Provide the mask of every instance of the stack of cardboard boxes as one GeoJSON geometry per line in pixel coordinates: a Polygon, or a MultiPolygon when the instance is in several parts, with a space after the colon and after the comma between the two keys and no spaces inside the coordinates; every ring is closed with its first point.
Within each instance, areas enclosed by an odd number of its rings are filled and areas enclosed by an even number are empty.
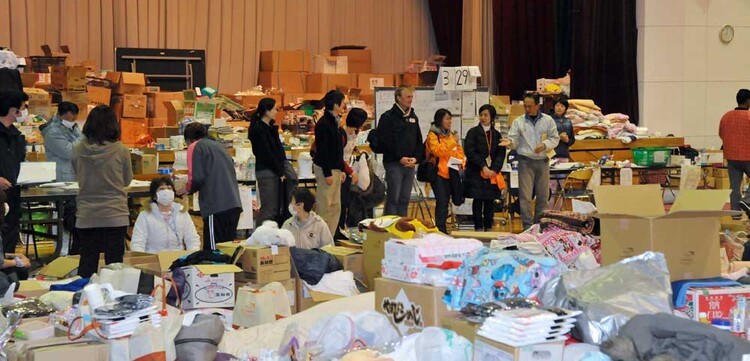
{"type": "Polygon", "coordinates": [[[46,117],[51,117],[54,113],[54,111],[51,102],[50,94],[46,91],[42,89],[34,88],[23,88],[24,92],[29,96],[28,109],[31,114],[40,115],[46,117]]]}
{"type": "Polygon", "coordinates": [[[169,138],[173,136],[179,135],[179,129],[177,125],[179,120],[175,111],[175,107],[171,104],[178,104],[177,108],[179,108],[184,100],[184,96],[182,92],[162,92],[157,89],[151,89],[156,91],[146,93],[147,101],[147,112],[149,132],[155,140],[169,138]],[[170,114],[175,114],[171,118],[170,114]]]}
{"type": "Polygon", "coordinates": [[[86,68],[82,66],[50,66],[51,74],[51,86],[62,91],[62,101],[75,103],[79,109],[77,120],[81,121],[86,119],[88,112],[88,94],[86,90],[86,68]]]}
{"type": "Polygon", "coordinates": [[[113,96],[111,104],[116,114],[120,119],[121,126],[122,142],[128,145],[133,146],[148,137],[147,100],[145,93],[146,82],[145,75],[141,73],[115,72],[108,72],[106,78],[116,85],[114,91],[116,95],[113,96]]]}
{"type": "Polygon", "coordinates": [[[283,246],[247,246],[240,243],[229,242],[217,244],[217,248],[224,253],[233,256],[233,260],[236,265],[240,267],[242,271],[235,274],[235,291],[241,287],[249,284],[255,287],[260,288],[272,282],[280,282],[286,289],[289,297],[292,313],[296,312],[296,291],[297,289],[296,280],[291,277],[291,256],[289,247],[283,246]]]}
{"type": "Polygon", "coordinates": [[[309,53],[304,50],[289,50],[287,51],[262,51],[260,54],[260,70],[258,80],[258,84],[262,86],[266,89],[274,88],[286,93],[305,93],[305,80],[310,70],[311,64],[311,58],[309,53]]]}

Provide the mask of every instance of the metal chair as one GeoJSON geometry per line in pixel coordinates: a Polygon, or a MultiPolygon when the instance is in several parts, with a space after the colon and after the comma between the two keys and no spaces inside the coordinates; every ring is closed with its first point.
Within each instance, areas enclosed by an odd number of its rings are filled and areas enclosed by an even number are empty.
{"type": "Polygon", "coordinates": [[[589,168],[572,171],[566,178],[561,189],[559,191],[555,198],[554,208],[556,209],[571,210],[569,209],[565,209],[564,199],[574,199],[587,200],[588,202],[589,196],[586,187],[593,174],[593,169],[589,168]]]}
{"type": "Polygon", "coordinates": [[[410,200],[410,207],[414,202],[416,207],[412,208],[411,218],[417,218],[417,211],[420,215],[419,219],[428,219],[434,224],[435,222],[426,197],[415,176],[414,179],[413,186],[416,194],[412,193],[410,200]],[[425,218],[425,211],[426,211],[428,218],[425,218]]]}

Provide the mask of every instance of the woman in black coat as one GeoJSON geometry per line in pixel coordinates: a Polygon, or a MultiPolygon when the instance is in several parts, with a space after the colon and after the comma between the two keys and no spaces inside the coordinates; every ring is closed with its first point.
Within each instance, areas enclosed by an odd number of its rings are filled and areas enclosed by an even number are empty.
{"type": "Polygon", "coordinates": [[[492,229],[494,213],[494,202],[502,197],[498,185],[491,182],[491,178],[496,178],[501,171],[505,157],[506,151],[505,147],[498,146],[502,136],[494,127],[494,120],[497,114],[493,105],[485,104],[479,110],[480,124],[468,131],[465,141],[465,154],[467,158],[467,168],[465,174],[465,191],[467,198],[473,198],[473,214],[475,230],[480,231],[488,231],[492,229]]]}

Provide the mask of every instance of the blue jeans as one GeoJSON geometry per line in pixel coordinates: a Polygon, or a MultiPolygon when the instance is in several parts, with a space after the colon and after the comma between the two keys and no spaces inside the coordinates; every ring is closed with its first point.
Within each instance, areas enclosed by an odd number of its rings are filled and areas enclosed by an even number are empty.
{"type": "Polygon", "coordinates": [[[383,163],[386,173],[386,202],[384,211],[384,215],[392,215],[407,216],[411,193],[415,180],[415,168],[404,167],[398,162],[383,163]]]}

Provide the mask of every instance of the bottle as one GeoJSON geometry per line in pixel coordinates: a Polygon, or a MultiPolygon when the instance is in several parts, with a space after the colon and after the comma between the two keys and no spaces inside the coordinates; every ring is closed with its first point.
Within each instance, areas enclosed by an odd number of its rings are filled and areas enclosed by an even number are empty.
{"type": "Polygon", "coordinates": [[[704,148],[702,148],[700,153],[701,165],[707,165],[708,163],[708,153],[706,149],[704,148]]]}

